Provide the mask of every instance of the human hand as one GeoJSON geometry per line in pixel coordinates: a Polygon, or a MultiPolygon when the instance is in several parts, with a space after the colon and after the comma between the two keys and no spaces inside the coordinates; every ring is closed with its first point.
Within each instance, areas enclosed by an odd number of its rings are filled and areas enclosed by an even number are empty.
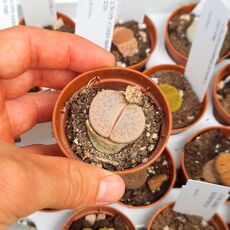
{"type": "Polygon", "coordinates": [[[96,68],[114,65],[114,59],[112,55],[102,49],[79,37],[71,34],[26,27],[18,27],[0,31],[0,42],[1,46],[0,59],[0,169],[0,230],[4,228],[18,219],[36,211],[47,208],[58,209],[80,208],[93,205],[110,203],[119,199],[124,191],[124,184],[121,178],[111,173],[76,160],[60,157],[60,151],[56,145],[51,146],[37,145],[20,148],[13,145],[14,138],[29,130],[38,123],[50,121],[54,105],[58,95],[57,93],[27,93],[34,85],[57,89],[61,89],[80,72],[96,68]]]}

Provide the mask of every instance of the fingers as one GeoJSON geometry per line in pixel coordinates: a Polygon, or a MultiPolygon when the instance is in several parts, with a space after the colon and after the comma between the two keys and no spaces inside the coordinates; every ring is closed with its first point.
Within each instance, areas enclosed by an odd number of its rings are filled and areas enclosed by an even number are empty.
{"type": "Polygon", "coordinates": [[[11,124],[13,136],[18,136],[27,131],[31,129],[35,124],[40,123],[47,122],[51,120],[53,110],[58,94],[53,92],[47,93],[33,93],[27,94],[19,98],[6,101],[6,106],[8,113],[9,119],[11,124]]]}
{"type": "Polygon", "coordinates": [[[0,80],[0,85],[1,89],[3,92],[5,99],[9,99],[18,97],[25,94],[26,93],[34,86],[51,88],[59,90],[61,89],[67,84],[75,77],[77,76],[77,73],[67,70],[53,70],[33,69],[27,71],[19,76],[19,77],[8,80],[0,80]]]}
{"type": "Polygon", "coordinates": [[[103,49],[84,39],[76,35],[65,33],[50,31],[42,29],[29,27],[20,26],[5,30],[0,32],[0,45],[2,43],[0,55],[0,78],[13,78],[23,73],[27,70],[32,68],[59,69],[66,69],[78,72],[82,72],[101,67],[113,66],[115,62],[113,55],[103,49]]]}
{"type": "Polygon", "coordinates": [[[1,207],[0,208],[0,224],[3,219],[8,224],[21,217],[26,216],[35,211],[47,208],[58,209],[74,209],[97,205],[107,204],[120,199],[124,192],[124,182],[119,176],[115,176],[110,172],[88,165],[77,160],[72,160],[60,157],[50,157],[33,154],[31,152],[19,149],[13,146],[0,142],[0,149],[1,158],[0,165],[1,169],[0,180],[1,189],[0,198],[1,207]]]}
{"type": "Polygon", "coordinates": [[[0,90],[0,122],[1,120],[0,129],[0,140],[10,142],[8,143],[13,143],[14,139],[13,138],[13,133],[11,128],[11,124],[8,118],[8,113],[6,108],[5,103],[3,99],[2,93],[0,90]]]}

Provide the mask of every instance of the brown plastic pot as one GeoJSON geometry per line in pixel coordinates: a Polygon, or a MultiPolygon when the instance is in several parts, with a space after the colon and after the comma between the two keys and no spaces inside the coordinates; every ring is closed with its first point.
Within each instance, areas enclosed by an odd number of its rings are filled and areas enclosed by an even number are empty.
{"type": "MultiPolygon", "coordinates": [[[[73,28],[75,28],[75,22],[69,17],[59,12],[57,12],[57,17],[63,19],[65,25],[68,25],[72,27],[73,28]]],[[[25,25],[25,21],[22,17],[22,20],[21,18],[19,24],[21,25],[25,25]]]]}
{"type": "Polygon", "coordinates": [[[74,153],[70,147],[69,143],[65,135],[64,126],[66,114],[65,113],[65,102],[75,94],[81,90],[87,87],[88,83],[94,81],[94,86],[105,89],[124,90],[127,85],[135,85],[140,87],[143,92],[150,96],[154,103],[158,106],[162,108],[164,115],[163,122],[161,128],[160,134],[159,141],[155,149],[150,156],[148,162],[139,165],[133,168],[127,170],[121,171],[116,171],[117,174],[122,174],[134,172],[144,168],[151,164],[163,151],[166,147],[167,142],[169,138],[171,130],[171,121],[172,123],[171,115],[168,104],[164,96],[161,92],[158,86],[147,76],[140,72],[133,70],[125,68],[107,68],[95,70],[85,73],[80,75],[67,85],[61,93],[57,101],[54,109],[53,118],[53,124],[54,134],[58,144],[63,152],[67,157],[75,159],[79,159],[74,153]]]}
{"type": "Polygon", "coordinates": [[[87,209],[83,209],[73,214],[64,224],[62,230],[69,230],[69,229],[73,222],[85,217],[87,215],[94,214],[98,214],[102,213],[111,216],[119,216],[123,219],[126,224],[126,229],[129,230],[133,230],[137,229],[135,227],[129,218],[122,213],[116,209],[109,207],[105,206],[101,206],[99,207],[92,207],[87,209]]]}
{"type": "MultiPolygon", "coordinates": [[[[214,226],[216,230],[228,230],[228,227],[227,226],[221,217],[217,214],[215,214],[209,222],[210,224],[214,226]]],[[[174,202],[172,203],[170,203],[165,205],[159,209],[158,210],[153,216],[148,225],[148,230],[152,230],[151,226],[152,226],[153,223],[156,219],[164,210],[168,209],[172,209],[175,204],[174,202]]]]}
{"type": "Polygon", "coordinates": [[[217,87],[219,82],[229,75],[230,75],[230,64],[226,65],[221,71],[218,72],[214,80],[213,86],[212,97],[213,103],[214,109],[213,107],[215,117],[216,117],[219,122],[226,125],[230,125],[230,115],[224,108],[217,96],[217,87]]]}
{"type": "MultiPolygon", "coordinates": [[[[191,136],[187,141],[187,143],[192,142],[196,137],[201,135],[202,134],[211,130],[219,130],[221,131],[230,137],[230,127],[224,126],[212,126],[210,127],[205,128],[201,130],[200,130],[191,136]]],[[[181,156],[181,160],[182,168],[183,178],[185,181],[185,182],[189,179],[190,179],[187,172],[185,165],[185,152],[183,149],[181,156]]],[[[230,201],[228,200],[229,201],[225,201],[230,204],[230,201]]]]}
{"type": "MultiPolygon", "coordinates": [[[[171,70],[179,72],[183,74],[184,74],[185,70],[186,69],[182,66],[178,65],[164,64],[166,65],[161,65],[155,66],[151,68],[144,71],[144,75],[145,74],[149,76],[150,76],[155,73],[159,71],[167,70],[171,70]]],[[[207,109],[208,105],[208,95],[206,94],[204,99],[201,105],[201,109],[199,117],[192,123],[190,125],[180,128],[172,129],[172,133],[170,134],[177,134],[189,129],[190,128],[198,123],[205,113],[207,109]]]]}
{"type": "Polygon", "coordinates": [[[148,205],[142,206],[134,206],[125,204],[121,202],[118,202],[118,204],[127,208],[138,209],[142,209],[152,207],[160,203],[169,193],[173,187],[175,183],[176,179],[176,166],[173,158],[168,148],[166,148],[163,152],[162,154],[165,156],[166,160],[168,163],[169,167],[169,171],[170,171],[168,176],[169,176],[170,181],[170,185],[169,187],[163,196],[159,199],[152,203],[148,205]]]}
{"type": "Polygon", "coordinates": [[[156,27],[152,20],[147,16],[145,16],[144,21],[144,22],[147,26],[148,31],[150,36],[151,44],[151,48],[150,52],[146,58],[139,62],[133,65],[127,67],[135,70],[139,70],[139,71],[143,70],[145,66],[155,49],[157,44],[157,32],[156,27]]]}
{"type": "MultiPolygon", "coordinates": [[[[169,37],[169,33],[168,30],[169,26],[169,22],[177,15],[182,13],[185,14],[189,14],[195,8],[196,4],[192,3],[193,4],[188,4],[181,7],[175,10],[169,17],[167,21],[165,32],[165,36],[166,48],[168,52],[171,57],[177,64],[182,64],[180,65],[186,66],[186,64],[188,60],[188,58],[180,53],[172,44],[169,37]]],[[[230,56],[230,50],[223,56],[218,58],[217,63],[218,63],[227,58],[230,56]]],[[[228,28],[230,29],[230,21],[228,24],[228,28]]]]}

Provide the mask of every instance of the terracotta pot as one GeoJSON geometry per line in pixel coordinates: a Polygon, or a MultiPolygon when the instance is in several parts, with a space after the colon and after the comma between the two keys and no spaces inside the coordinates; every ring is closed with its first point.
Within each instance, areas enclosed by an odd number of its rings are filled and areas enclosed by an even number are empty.
{"type": "MultiPolygon", "coordinates": [[[[187,141],[188,142],[186,143],[191,142],[198,136],[199,136],[204,133],[208,131],[216,129],[221,131],[230,137],[230,127],[224,126],[213,126],[205,128],[201,130],[200,130],[191,136],[187,141]]],[[[186,182],[189,178],[185,165],[185,153],[183,149],[181,156],[181,160],[182,168],[183,178],[185,181],[186,182]]],[[[225,201],[230,204],[230,201],[228,200],[229,201],[225,201]]]]}
{"type": "Polygon", "coordinates": [[[92,207],[87,209],[83,209],[73,214],[64,224],[62,230],[68,230],[74,221],[78,220],[86,216],[86,215],[103,213],[104,214],[111,216],[119,216],[125,221],[127,230],[134,230],[136,229],[132,222],[130,221],[128,217],[127,217],[122,213],[116,209],[109,207],[105,206],[102,206],[98,207],[92,207]]]}
{"type": "Polygon", "coordinates": [[[164,155],[169,165],[169,171],[170,171],[168,176],[169,176],[170,181],[170,185],[164,195],[158,200],[148,205],[142,206],[134,206],[125,204],[121,202],[118,202],[119,205],[129,208],[136,209],[140,209],[152,207],[158,204],[166,197],[173,187],[175,183],[176,179],[176,166],[173,158],[167,147],[163,152],[162,154],[164,155]]]}
{"type": "MultiPolygon", "coordinates": [[[[215,227],[216,230],[228,230],[228,227],[227,226],[221,217],[217,214],[215,214],[211,220],[208,222],[211,224],[215,227]]],[[[174,203],[170,203],[165,205],[159,209],[158,210],[153,216],[148,225],[148,230],[152,230],[151,227],[153,223],[160,214],[166,209],[172,209],[175,203],[173,202],[174,203]]]]}
{"type": "Polygon", "coordinates": [[[152,20],[147,16],[145,16],[144,21],[144,22],[147,26],[148,31],[150,36],[151,44],[151,48],[150,52],[146,58],[139,62],[133,65],[127,67],[135,70],[139,70],[139,71],[143,70],[145,66],[155,49],[157,44],[157,31],[155,26],[152,20]]]}
{"type": "MultiPolygon", "coordinates": [[[[65,25],[68,25],[74,28],[75,28],[75,22],[69,17],[59,12],[57,12],[57,16],[58,18],[62,18],[64,22],[65,25]]],[[[21,25],[25,25],[25,21],[22,17],[22,19],[20,19],[19,24],[21,25]]]]}
{"type": "MultiPolygon", "coordinates": [[[[181,7],[175,10],[169,17],[167,21],[165,32],[165,37],[166,47],[169,54],[174,61],[178,64],[180,64],[184,66],[186,65],[188,58],[180,53],[172,44],[169,37],[168,26],[169,28],[169,22],[177,15],[181,13],[186,13],[184,14],[190,13],[195,8],[196,4],[192,3],[193,4],[188,4],[181,7]]],[[[223,56],[218,58],[217,63],[218,63],[227,58],[230,56],[230,50],[223,56]]],[[[228,24],[228,28],[230,29],[230,21],[228,24]]]]}
{"type": "Polygon", "coordinates": [[[212,97],[214,109],[214,112],[215,116],[219,122],[226,125],[230,125],[230,114],[225,110],[217,96],[217,87],[219,82],[229,75],[230,75],[230,64],[226,65],[221,71],[218,72],[214,80],[213,86],[212,97]]]}
{"type": "MultiPolygon", "coordinates": [[[[176,65],[164,64],[166,65],[161,65],[155,66],[151,68],[144,71],[144,75],[145,74],[149,76],[150,76],[155,73],[159,71],[167,70],[171,70],[179,72],[183,74],[184,74],[185,70],[184,66],[176,65]]],[[[172,127],[172,133],[170,134],[177,134],[189,129],[190,128],[198,123],[205,113],[207,109],[208,105],[208,95],[206,94],[204,99],[201,105],[201,111],[199,116],[194,122],[187,126],[181,128],[177,128],[173,129],[172,127]]]]}
{"type": "Polygon", "coordinates": [[[101,88],[119,90],[124,89],[128,85],[136,85],[140,87],[148,96],[150,96],[154,103],[162,108],[164,114],[163,123],[162,123],[159,141],[155,149],[150,156],[148,162],[140,164],[137,167],[122,171],[116,171],[117,174],[123,174],[137,171],[146,167],[152,163],[162,153],[165,148],[170,135],[171,129],[171,114],[166,100],[164,96],[161,92],[156,84],[148,77],[142,73],[134,70],[122,68],[107,68],[95,70],[85,73],[80,75],[67,85],[61,93],[57,101],[54,109],[53,118],[53,124],[54,134],[58,144],[65,155],[70,158],[78,159],[71,149],[68,141],[65,135],[64,127],[65,119],[65,102],[72,96],[76,93],[85,88],[90,81],[95,80],[95,86],[101,88]]]}

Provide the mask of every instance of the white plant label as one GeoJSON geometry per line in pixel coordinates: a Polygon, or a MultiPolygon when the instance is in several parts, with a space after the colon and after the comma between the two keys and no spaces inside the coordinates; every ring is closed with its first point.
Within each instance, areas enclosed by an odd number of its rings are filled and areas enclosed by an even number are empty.
{"type": "Polygon", "coordinates": [[[0,29],[3,29],[18,25],[18,15],[17,4],[17,0],[0,0],[0,29]]]}
{"type": "Polygon", "coordinates": [[[50,25],[53,26],[54,24],[57,20],[56,7],[54,1],[55,0],[21,0],[21,4],[24,17],[26,24],[27,25],[31,26],[42,27],[50,25]]]}
{"type": "Polygon", "coordinates": [[[117,16],[119,21],[124,22],[131,20],[134,20],[140,23],[143,23],[144,18],[147,4],[151,1],[149,0],[119,0],[118,12],[117,16]]]}
{"type": "Polygon", "coordinates": [[[190,215],[194,215],[202,217],[205,220],[209,221],[216,212],[218,208],[222,206],[229,197],[230,188],[229,187],[198,181],[192,180],[188,180],[187,185],[183,186],[179,196],[174,206],[173,210],[177,212],[190,215]]]}
{"type": "Polygon", "coordinates": [[[23,134],[21,137],[22,142],[24,146],[35,144],[46,144],[44,145],[54,144],[55,142],[54,136],[53,134],[51,121],[46,123],[38,124],[29,131],[23,134]]]}
{"type": "Polygon", "coordinates": [[[203,9],[196,32],[192,46],[185,72],[185,75],[198,97],[200,102],[202,102],[206,92],[209,82],[211,79],[214,69],[216,63],[227,31],[227,25],[229,18],[229,11],[220,0],[209,0],[205,2],[203,9]]]}
{"type": "Polygon", "coordinates": [[[76,21],[77,21],[75,30],[77,34],[104,48],[109,51],[111,47],[116,15],[117,11],[118,1],[116,0],[79,0],[77,4],[77,16],[76,21]]]}
{"type": "Polygon", "coordinates": [[[204,5],[205,4],[207,0],[201,0],[196,6],[193,10],[192,13],[198,16],[200,16],[201,13],[203,9],[204,5]]]}

